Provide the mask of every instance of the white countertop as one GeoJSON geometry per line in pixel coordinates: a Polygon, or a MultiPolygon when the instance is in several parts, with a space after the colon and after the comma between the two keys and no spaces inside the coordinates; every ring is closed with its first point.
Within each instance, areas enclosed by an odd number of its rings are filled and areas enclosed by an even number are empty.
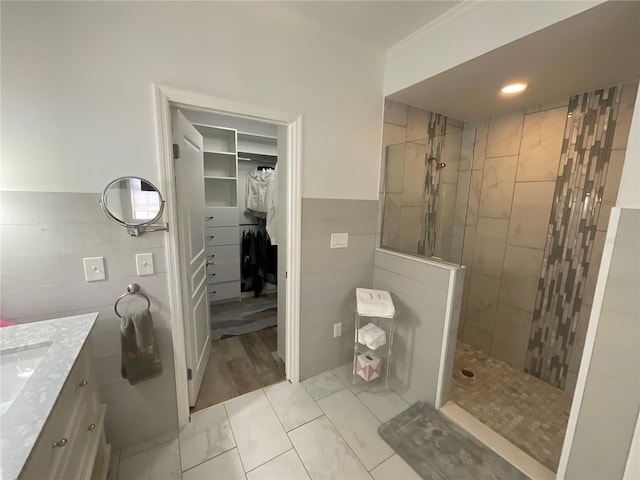
{"type": "Polygon", "coordinates": [[[19,348],[50,342],[52,342],[41,362],[6,412],[0,418],[0,479],[5,480],[14,480],[18,478],[43,428],[69,374],[98,316],[96,313],[87,314],[0,328],[0,350],[19,348]]]}

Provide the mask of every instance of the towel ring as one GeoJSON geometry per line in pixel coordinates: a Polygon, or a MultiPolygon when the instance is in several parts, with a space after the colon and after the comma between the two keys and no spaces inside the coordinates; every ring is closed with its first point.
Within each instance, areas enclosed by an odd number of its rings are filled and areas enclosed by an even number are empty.
{"type": "Polygon", "coordinates": [[[127,286],[127,292],[119,297],[116,301],[114,307],[115,314],[120,318],[122,318],[117,309],[118,303],[123,299],[128,296],[133,295],[137,295],[141,296],[145,298],[147,302],[147,310],[151,309],[150,308],[150,301],[147,295],[140,292],[140,287],[137,283],[132,283],[127,286]]]}

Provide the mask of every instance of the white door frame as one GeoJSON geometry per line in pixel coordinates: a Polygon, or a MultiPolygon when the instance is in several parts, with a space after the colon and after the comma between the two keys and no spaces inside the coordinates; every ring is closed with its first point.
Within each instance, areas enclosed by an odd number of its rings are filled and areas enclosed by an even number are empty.
{"type": "Polygon", "coordinates": [[[287,126],[287,177],[278,183],[287,190],[286,236],[287,240],[286,265],[287,278],[286,291],[286,354],[285,358],[286,378],[293,383],[299,383],[300,282],[301,190],[302,114],[295,114],[161,85],[155,83],[154,88],[160,168],[160,187],[165,193],[166,206],[165,213],[169,228],[167,239],[169,289],[178,417],[178,428],[185,426],[189,420],[189,410],[185,337],[184,333],[180,281],[180,258],[178,246],[176,198],[170,109],[171,105],[202,109],[216,113],[268,122],[287,126]]]}

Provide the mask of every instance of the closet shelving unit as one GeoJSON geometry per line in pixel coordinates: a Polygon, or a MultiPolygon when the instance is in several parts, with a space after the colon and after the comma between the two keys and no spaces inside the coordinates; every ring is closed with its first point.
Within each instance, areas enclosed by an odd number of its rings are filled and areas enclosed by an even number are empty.
{"type": "Polygon", "coordinates": [[[196,128],[203,136],[203,148],[205,203],[205,238],[206,252],[209,262],[207,269],[207,288],[210,303],[215,303],[238,299],[240,298],[240,268],[237,187],[238,176],[237,159],[237,131],[229,128],[199,124],[194,124],[196,128]]]}

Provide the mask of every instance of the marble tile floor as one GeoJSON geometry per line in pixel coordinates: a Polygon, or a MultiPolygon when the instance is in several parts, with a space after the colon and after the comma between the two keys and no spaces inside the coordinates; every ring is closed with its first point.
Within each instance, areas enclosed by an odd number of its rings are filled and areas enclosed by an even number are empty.
{"type": "Polygon", "coordinates": [[[250,480],[323,479],[416,480],[420,478],[377,434],[378,426],[408,408],[409,404],[392,392],[381,394],[354,391],[346,386],[348,365],[324,373],[295,385],[283,382],[260,389],[192,414],[191,421],[177,436],[168,436],[114,453],[108,479],[113,480],[173,479],[250,480]]]}
{"type": "Polygon", "coordinates": [[[450,400],[553,472],[557,470],[572,401],[572,395],[501,361],[468,344],[458,341],[454,361],[454,370],[451,387],[450,400]],[[461,374],[462,368],[471,370],[475,375],[472,379],[461,374]]]}

